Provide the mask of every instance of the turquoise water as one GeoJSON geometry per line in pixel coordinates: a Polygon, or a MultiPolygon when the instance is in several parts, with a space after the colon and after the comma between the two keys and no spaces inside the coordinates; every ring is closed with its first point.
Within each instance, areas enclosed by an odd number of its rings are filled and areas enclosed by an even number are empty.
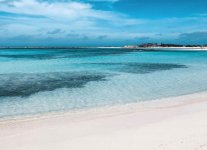
{"type": "Polygon", "coordinates": [[[11,116],[28,115],[58,111],[64,111],[78,109],[82,109],[101,106],[106,106],[144,101],[167,97],[199,92],[207,90],[207,52],[159,51],[147,51],[119,49],[2,49],[0,52],[0,118],[11,116]]]}

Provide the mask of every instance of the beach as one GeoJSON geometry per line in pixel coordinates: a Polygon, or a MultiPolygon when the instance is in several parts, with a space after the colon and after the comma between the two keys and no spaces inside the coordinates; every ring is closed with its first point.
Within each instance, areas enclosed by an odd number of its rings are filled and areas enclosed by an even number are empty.
{"type": "Polygon", "coordinates": [[[59,149],[64,150],[68,149],[79,150],[98,150],[96,149],[103,150],[135,150],[139,149],[146,150],[207,150],[207,122],[206,118],[207,114],[207,93],[205,92],[193,94],[144,102],[119,105],[83,110],[75,111],[71,111],[64,113],[60,113],[50,114],[33,117],[6,119],[0,121],[0,147],[4,150],[46,150],[44,149],[54,150],[59,149]]]}
{"type": "Polygon", "coordinates": [[[161,0],[157,1],[149,0],[43,0],[0,0],[0,110],[0,150],[207,150],[207,25],[207,0],[161,0]]]}
{"type": "Polygon", "coordinates": [[[149,50],[164,50],[164,51],[168,50],[171,51],[169,50],[174,51],[206,51],[207,49],[207,47],[161,47],[157,46],[159,47],[142,47],[144,48],[138,47],[138,49],[149,50]]]}

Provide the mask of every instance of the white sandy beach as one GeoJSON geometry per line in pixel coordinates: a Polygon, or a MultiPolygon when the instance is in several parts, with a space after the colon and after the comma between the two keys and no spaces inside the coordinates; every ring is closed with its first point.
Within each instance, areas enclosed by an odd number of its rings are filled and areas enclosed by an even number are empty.
{"type": "Polygon", "coordinates": [[[181,51],[206,51],[207,49],[206,45],[205,47],[184,47],[186,46],[180,47],[165,47],[157,46],[141,47],[132,45],[128,45],[121,48],[128,49],[136,49],[151,50],[163,50],[167,51],[165,50],[181,51]]]}
{"type": "Polygon", "coordinates": [[[149,50],[168,50],[171,51],[169,50],[176,51],[207,51],[207,47],[144,47],[146,48],[142,48],[140,49],[149,50]]]}
{"type": "Polygon", "coordinates": [[[21,119],[9,119],[0,121],[0,149],[3,150],[207,150],[207,93],[198,93],[190,95],[164,99],[148,102],[144,102],[136,104],[131,104],[87,110],[49,115],[21,119]]]}

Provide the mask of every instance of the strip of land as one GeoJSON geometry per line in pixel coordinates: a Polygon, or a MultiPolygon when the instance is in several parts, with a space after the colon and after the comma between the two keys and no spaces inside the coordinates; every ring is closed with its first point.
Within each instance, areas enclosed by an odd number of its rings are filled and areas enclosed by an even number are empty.
{"type": "Polygon", "coordinates": [[[167,50],[182,51],[206,51],[207,49],[207,47],[142,47],[144,48],[139,47],[138,49],[151,50],[167,50]]]}
{"type": "Polygon", "coordinates": [[[5,119],[0,121],[0,148],[3,150],[55,150],[59,149],[64,150],[207,150],[207,92],[169,98],[147,102],[130,104],[86,110],[76,111],[66,113],[50,114],[42,116],[12,119],[5,119]]]}

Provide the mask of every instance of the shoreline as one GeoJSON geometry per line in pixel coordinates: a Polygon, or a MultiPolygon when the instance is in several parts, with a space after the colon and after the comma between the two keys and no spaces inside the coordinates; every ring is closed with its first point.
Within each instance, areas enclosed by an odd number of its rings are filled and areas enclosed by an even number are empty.
{"type": "Polygon", "coordinates": [[[184,47],[186,46],[180,47],[169,47],[155,46],[149,47],[151,46],[147,47],[131,46],[125,46],[121,48],[126,49],[131,49],[144,50],[148,51],[149,49],[149,51],[152,50],[157,51],[161,50],[166,51],[170,50],[175,51],[207,51],[207,47],[206,46],[204,47],[184,47]]]}
{"type": "Polygon", "coordinates": [[[1,130],[0,135],[0,147],[5,150],[25,150],[29,149],[40,150],[47,149],[54,150],[58,147],[64,150],[67,149],[81,150],[88,149],[93,150],[98,149],[102,150],[107,149],[107,150],[118,149],[131,149],[129,150],[142,149],[148,150],[155,149],[166,149],[170,150],[179,149],[194,149],[198,147],[202,150],[206,149],[207,133],[207,122],[206,118],[207,112],[207,92],[167,98],[145,102],[100,108],[96,108],[88,110],[56,114],[46,115],[41,117],[37,117],[21,119],[0,121],[0,126],[1,130]]]}
{"type": "MultiPolygon", "coordinates": [[[[49,118],[65,116],[69,116],[87,114],[91,114],[97,112],[100,114],[113,111],[120,111],[125,110],[130,108],[130,112],[131,111],[135,109],[144,109],[150,106],[151,107],[171,107],[175,105],[177,106],[181,104],[186,104],[198,102],[200,101],[194,101],[195,96],[196,97],[200,98],[202,95],[206,96],[206,102],[207,100],[207,91],[203,91],[201,92],[200,92],[189,94],[167,97],[157,99],[153,99],[144,101],[134,102],[122,104],[116,104],[108,106],[100,106],[88,108],[84,108],[71,110],[55,111],[40,113],[34,114],[30,114],[14,116],[8,116],[1,118],[0,119],[0,124],[6,122],[12,122],[30,120],[35,120],[49,118]]],[[[96,118],[96,115],[92,115],[95,116],[96,118]]]]}
{"type": "Polygon", "coordinates": [[[150,50],[168,50],[183,51],[207,51],[207,47],[139,47],[136,49],[150,50]]]}

